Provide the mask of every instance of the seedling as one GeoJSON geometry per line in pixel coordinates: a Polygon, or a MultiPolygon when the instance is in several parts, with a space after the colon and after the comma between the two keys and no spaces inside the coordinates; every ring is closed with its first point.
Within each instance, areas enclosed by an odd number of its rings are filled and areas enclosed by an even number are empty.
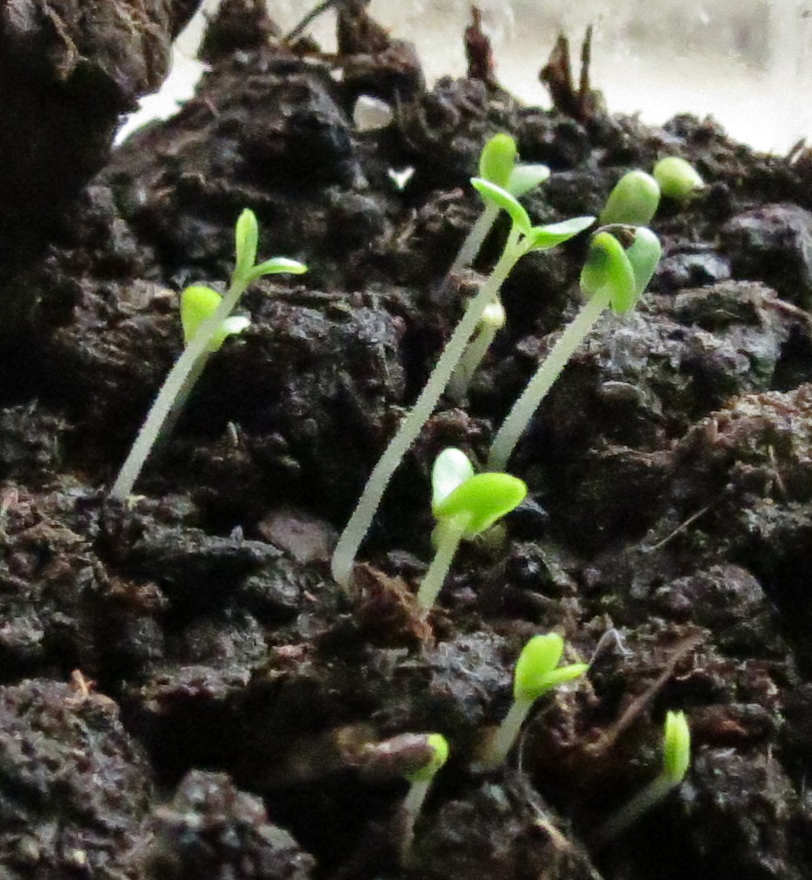
{"type": "Polygon", "coordinates": [[[523,481],[505,473],[486,473],[475,475],[469,461],[460,450],[446,449],[435,461],[432,478],[432,511],[437,523],[433,536],[436,549],[434,558],[421,584],[417,596],[418,605],[426,610],[432,607],[441,588],[461,539],[471,540],[489,528],[498,520],[517,507],[526,496],[527,488],[523,481]]]}
{"type": "Polygon", "coordinates": [[[654,216],[658,208],[660,197],[660,188],[655,178],[641,170],[634,170],[627,173],[620,179],[611,192],[598,220],[601,225],[620,224],[639,226],[646,226],[654,216]]]}
{"type": "Polygon", "coordinates": [[[332,572],[336,581],[347,589],[350,585],[355,556],[374,516],[389,480],[430,415],[446,387],[472,336],[479,325],[486,307],[495,301],[502,284],[520,258],[531,251],[549,249],[571,238],[595,222],[593,217],[579,217],[555,224],[533,227],[526,211],[512,195],[501,187],[476,177],[472,183],[486,201],[506,210],[513,222],[502,254],[495,267],[478,292],[469,302],[462,318],[445,347],[417,400],[373,470],[356,508],[339,540],[332,559],[332,572]]]}
{"type": "Polygon", "coordinates": [[[414,829],[429,790],[436,775],[446,762],[449,754],[449,747],[446,739],[441,733],[425,734],[425,744],[431,751],[431,757],[425,764],[403,775],[410,784],[410,788],[402,805],[402,813],[404,820],[404,836],[401,851],[402,861],[407,865],[411,860],[411,853],[414,836],[414,829]]]}
{"type": "Polygon", "coordinates": [[[234,324],[227,324],[230,315],[248,286],[261,277],[277,273],[303,274],[308,268],[297,261],[282,257],[273,258],[257,264],[258,228],[256,217],[252,211],[244,209],[237,222],[235,232],[236,259],[228,290],[213,310],[209,308],[212,302],[211,297],[205,294],[194,294],[195,308],[187,314],[185,331],[186,343],[184,350],[170,371],[153,404],[119,473],[110,493],[110,497],[123,500],[129,496],[150,452],[162,434],[171,415],[179,410],[176,401],[183,401],[187,398],[209,355],[221,345],[225,335],[233,331],[234,324]],[[202,303],[208,317],[202,317],[198,307],[202,303]]]}
{"type": "MultiPolygon", "coordinates": [[[[517,198],[543,182],[549,177],[550,171],[547,166],[539,164],[516,163],[517,151],[515,140],[505,132],[495,135],[485,144],[480,155],[479,168],[479,177],[506,190],[517,198]]],[[[499,212],[499,207],[492,203],[486,203],[484,209],[472,227],[451,267],[448,274],[456,274],[475,260],[485,239],[494,225],[499,212]]]]}
{"type": "Polygon", "coordinates": [[[577,348],[607,308],[622,315],[633,309],[653,275],[661,254],[661,248],[657,236],[645,227],[624,227],[599,230],[593,237],[580,279],[580,286],[589,297],[571,323],[567,326],[514,405],[496,435],[489,454],[488,469],[503,472],[520,437],[541,402],[577,348]],[[628,244],[626,248],[619,242],[620,237],[628,244]]]}
{"type": "Polygon", "coordinates": [[[691,742],[690,730],[684,712],[675,712],[669,711],[666,716],[663,743],[663,767],[659,775],[606,822],[598,832],[598,840],[605,843],[620,836],[644,814],[682,783],[690,764],[691,742]]]}
{"type": "Polygon", "coordinates": [[[504,326],[506,319],[505,311],[500,302],[494,302],[485,307],[476,335],[467,347],[451,378],[448,388],[448,396],[459,405],[466,398],[472,377],[484,359],[496,335],[504,326]]]}
{"type": "Polygon", "coordinates": [[[656,163],[652,173],[664,195],[679,202],[687,202],[705,187],[701,177],[691,164],[680,157],[665,157],[656,163]]]}
{"type": "Polygon", "coordinates": [[[514,701],[507,715],[489,743],[482,763],[485,768],[494,768],[505,762],[510,751],[518,738],[523,724],[534,702],[551,690],[586,673],[589,664],[580,663],[559,667],[564,647],[563,638],[555,632],[532,637],[525,645],[519,657],[515,668],[513,689],[514,701]]]}

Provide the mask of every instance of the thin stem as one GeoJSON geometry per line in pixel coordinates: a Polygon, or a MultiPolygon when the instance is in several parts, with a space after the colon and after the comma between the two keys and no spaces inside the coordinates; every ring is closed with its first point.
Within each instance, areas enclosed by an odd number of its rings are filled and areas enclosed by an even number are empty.
{"type": "Polygon", "coordinates": [[[110,492],[110,498],[124,500],[129,496],[149,454],[160,435],[179,395],[184,393],[188,395],[190,389],[189,378],[197,372],[198,362],[202,359],[204,365],[209,354],[208,349],[212,339],[224,321],[235,307],[248,285],[242,278],[233,278],[229,289],[212,315],[203,322],[168,374],[153,403],[110,492]]]}
{"type": "Polygon", "coordinates": [[[433,778],[421,779],[413,781],[401,807],[403,819],[403,836],[400,847],[401,864],[407,866],[411,864],[413,860],[412,850],[414,841],[414,832],[416,823],[433,780],[433,778]]]}
{"type": "Polygon", "coordinates": [[[473,263],[477,256],[485,239],[492,228],[499,213],[499,207],[489,202],[479,216],[471,228],[458,253],[449,271],[449,275],[456,274],[473,263]]]}
{"type": "Polygon", "coordinates": [[[441,523],[438,530],[439,538],[439,543],[431,564],[421,583],[417,596],[418,605],[424,609],[432,608],[441,589],[466,527],[467,518],[460,517],[447,523],[441,523]]]}
{"type": "Polygon", "coordinates": [[[662,772],[661,774],[650,783],[608,819],[599,829],[597,835],[597,840],[602,843],[606,843],[618,837],[634,824],[649,810],[664,798],[673,788],[678,787],[662,772]]]}
{"type": "Polygon", "coordinates": [[[519,736],[522,726],[533,703],[525,700],[514,700],[510,710],[489,742],[482,762],[483,768],[492,769],[504,763],[511,749],[519,736]]]}
{"type": "Polygon", "coordinates": [[[544,397],[558,377],[574,352],[609,305],[609,295],[598,292],[585,302],[573,321],[567,326],[512,408],[495,437],[488,458],[488,470],[500,472],[505,471],[509,459],[524,430],[544,397]]]}
{"type": "Polygon", "coordinates": [[[526,252],[518,243],[519,234],[512,231],[500,260],[476,296],[470,300],[465,313],[445,347],[412,409],[403,421],[370,475],[357,506],[338,542],[332,560],[332,573],[335,580],[346,588],[350,585],[356,554],[367,532],[391,477],[434,409],[481,318],[483,311],[492,300],[517,261],[526,252]]]}

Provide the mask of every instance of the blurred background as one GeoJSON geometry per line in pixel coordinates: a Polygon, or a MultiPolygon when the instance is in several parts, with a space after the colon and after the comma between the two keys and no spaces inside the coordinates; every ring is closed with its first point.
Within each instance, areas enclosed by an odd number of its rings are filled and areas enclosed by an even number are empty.
{"type": "MultiPolygon", "coordinates": [[[[549,96],[537,77],[561,30],[567,34],[576,56],[587,25],[593,24],[592,85],[603,92],[611,112],[639,113],[644,121],[658,125],[680,111],[716,117],[733,137],[765,152],[786,153],[799,139],[812,136],[812,0],[576,0],[479,0],[484,29],[492,40],[499,81],[524,102],[549,107],[549,96]]],[[[444,75],[459,76],[466,72],[462,35],[470,19],[470,0],[370,0],[370,13],[397,37],[415,42],[429,81],[444,75]]],[[[203,68],[194,58],[206,16],[212,14],[220,0],[205,0],[202,9],[176,43],[174,71],[160,94],[144,99],[142,110],[127,121],[119,139],[149,118],[171,116],[180,101],[190,96],[203,68]]],[[[270,17],[287,33],[317,4],[318,0],[267,0],[270,17]]],[[[327,11],[306,30],[329,52],[335,47],[333,12],[327,11]]]]}

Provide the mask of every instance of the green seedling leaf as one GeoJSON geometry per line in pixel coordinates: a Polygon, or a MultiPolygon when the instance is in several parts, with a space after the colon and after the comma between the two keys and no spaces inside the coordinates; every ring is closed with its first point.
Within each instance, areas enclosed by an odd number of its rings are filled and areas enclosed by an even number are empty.
{"type": "Polygon", "coordinates": [[[656,212],[660,197],[660,188],[657,181],[650,175],[638,169],[627,173],[619,180],[608,197],[606,205],[598,218],[601,225],[615,224],[646,225],[650,222],[656,212]]]}
{"type": "Polygon", "coordinates": [[[462,450],[455,448],[447,448],[440,453],[435,460],[432,471],[432,510],[436,511],[437,506],[460,485],[474,476],[474,469],[469,459],[462,450]]]}
{"type": "Polygon", "coordinates": [[[479,166],[479,176],[484,179],[502,188],[507,188],[517,155],[517,149],[515,139],[506,133],[500,133],[495,135],[486,142],[480,155],[479,166]]]}
{"type": "Polygon", "coordinates": [[[623,247],[614,235],[605,231],[600,231],[593,236],[587,257],[580,276],[580,285],[583,291],[591,296],[604,295],[608,297],[611,307],[615,312],[623,313],[633,308],[637,300],[636,289],[636,279],[632,265],[623,247]]]}
{"type": "Polygon", "coordinates": [[[483,473],[472,476],[437,504],[434,511],[435,517],[442,522],[458,518],[465,522],[463,537],[469,539],[475,537],[518,506],[527,495],[527,485],[521,480],[505,473],[483,473]]]}
{"type": "Polygon", "coordinates": [[[641,296],[654,274],[662,254],[662,248],[658,238],[648,227],[637,227],[634,232],[634,241],[626,250],[626,255],[632,267],[635,278],[635,289],[636,299],[641,296]]]}
{"type": "Polygon", "coordinates": [[[235,229],[235,260],[234,277],[243,278],[247,277],[256,260],[259,234],[257,219],[253,211],[246,208],[241,213],[237,221],[235,229]]]}
{"type": "Polygon", "coordinates": [[[433,754],[431,760],[421,768],[410,773],[404,777],[411,782],[431,780],[446,762],[449,754],[449,747],[446,738],[440,734],[429,734],[426,738],[433,754]]]}
{"type": "Polygon", "coordinates": [[[691,740],[690,731],[684,712],[676,712],[668,711],[666,718],[664,736],[664,764],[663,773],[673,787],[681,783],[690,765],[691,740]]]}
{"type": "MultiPolygon", "coordinates": [[[[194,337],[202,323],[214,314],[221,301],[221,296],[217,291],[203,285],[194,285],[187,288],[181,293],[180,306],[181,320],[185,345],[187,346],[194,337]]],[[[218,350],[228,336],[240,333],[250,325],[250,320],[243,316],[233,316],[225,320],[209,345],[209,351],[213,352],[218,350]]]]}
{"type": "Polygon", "coordinates": [[[252,267],[245,277],[249,281],[253,281],[265,275],[285,273],[298,275],[308,271],[308,267],[298,261],[283,257],[276,257],[265,261],[252,267]]]}
{"type": "Polygon", "coordinates": [[[652,173],[664,195],[677,201],[684,202],[690,200],[700,190],[704,188],[704,181],[692,165],[681,157],[667,157],[657,161],[652,173]]]}
{"type": "Polygon", "coordinates": [[[508,182],[504,187],[514,197],[519,198],[548,179],[550,175],[550,170],[546,165],[521,163],[514,166],[510,174],[508,182]]]}
{"type": "Polygon", "coordinates": [[[531,229],[531,222],[528,214],[521,204],[506,190],[482,178],[472,178],[471,183],[479,192],[483,199],[506,211],[510,216],[514,224],[522,234],[527,235],[531,229]]]}
{"type": "Polygon", "coordinates": [[[584,674],[588,668],[588,664],[575,664],[564,667],[558,667],[563,651],[564,643],[562,637],[555,632],[544,635],[535,636],[527,642],[518,659],[514,675],[514,699],[518,702],[533,702],[545,693],[563,683],[584,674]]]}
{"type": "Polygon", "coordinates": [[[557,223],[534,227],[527,233],[527,243],[530,250],[546,250],[556,246],[570,239],[593,224],[596,217],[588,216],[581,216],[557,223]]]}

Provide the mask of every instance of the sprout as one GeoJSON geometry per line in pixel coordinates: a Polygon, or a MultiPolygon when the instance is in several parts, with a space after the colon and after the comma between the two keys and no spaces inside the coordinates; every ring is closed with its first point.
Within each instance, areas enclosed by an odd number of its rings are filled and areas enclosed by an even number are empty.
{"type": "Polygon", "coordinates": [[[661,159],[655,165],[652,173],[664,195],[679,202],[686,202],[696,195],[698,191],[704,188],[704,183],[701,177],[692,165],[682,158],[673,156],[661,159]]]}
{"type": "Polygon", "coordinates": [[[467,395],[471,380],[476,371],[485,357],[496,335],[504,326],[506,317],[504,309],[500,302],[493,302],[486,307],[482,315],[476,335],[467,347],[452,376],[448,388],[448,395],[456,403],[461,403],[467,395]]]}
{"type": "MultiPolygon", "coordinates": [[[[509,192],[517,198],[543,182],[549,177],[550,171],[547,166],[539,164],[516,164],[517,150],[514,138],[505,133],[498,133],[488,140],[482,149],[479,162],[479,177],[509,192]]],[[[485,239],[495,223],[499,210],[499,206],[487,201],[484,210],[472,227],[450,269],[448,274],[456,274],[474,261],[485,239]]]]}
{"type": "Polygon", "coordinates": [[[524,482],[510,475],[501,473],[486,473],[474,475],[470,463],[459,449],[447,449],[437,457],[432,474],[432,511],[437,523],[433,536],[437,551],[418,591],[417,600],[420,607],[428,609],[432,607],[441,588],[461,539],[473,539],[517,507],[526,496],[527,488],[524,482]]]}
{"type": "Polygon", "coordinates": [[[446,738],[441,733],[425,734],[425,745],[431,752],[431,756],[425,764],[403,775],[410,784],[410,788],[402,805],[405,831],[401,851],[401,859],[407,865],[411,860],[411,851],[414,838],[414,828],[423,806],[424,802],[435,776],[448,760],[449,748],[446,738]]]}
{"type": "MultiPolygon", "coordinates": [[[[187,288],[181,293],[180,302],[180,313],[184,340],[184,344],[188,346],[205,320],[213,314],[222,301],[221,295],[211,288],[201,285],[194,285],[187,288]]],[[[250,319],[244,316],[231,316],[224,321],[209,343],[208,351],[212,353],[220,349],[227,336],[241,334],[250,324],[250,319]]]]}
{"type": "Polygon", "coordinates": [[[356,554],[374,516],[389,480],[430,415],[448,383],[470,340],[480,323],[484,311],[497,297],[502,284],[522,256],[534,250],[546,250],[571,238],[595,222],[593,217],[578,217],[556,224],[533,227],[526,211],[511,194],[496,185],[482,179],[473,179],[472,183],[486,201],[506,210],[513,221],[502,255],[490,275],[477,293],[469,302],[462,318],[447,343],[417,400],[373,470],[356,508],[339,540],[333,555],[331,568],[335,581],[349,588],[356,554]]]}
{"type": "Polygon", "coordinates": [[[525,645],[519,657],[515,668],[513,689],[514,701],[506,717],[488,744],[483,763],[486,768],[496,767],[504,762],[518,737],[525,719],[534,702],[549,691],[562,684],[586,673],[589,665],[582,663],[559,667],[564,647],[563,638],[555,632],[532,637],[525,645]]]}
{"type": "Polygon", "coordinates": [[[580,286],[589,297],[571,323],[567,326],[510,411],[495,437],[488,457],[488,469],[503,472],[518,441],[539,405],[575,351],[607,307],[622,315],[633,309],[653,275],[661,254],[661,248],[657,236],[645,227],[622,227],[616,232],[630,244],[626,249],[613,233],[603,229],[593,235],[586,261],[581,273],[580,286]]]}
{"type": "Polygon", "coordinates": [[[209,355],[219,347],[227,334],[234,331],[235,325],[227,323],[241,296],[252,282],[265,275],[282,273],[299,274],[307,271],[307,267],[297,261],[282,257],[273,258],[259,264],[255,264],[258,242],[258,227],[256,217],[252,211],[245,209],[237,220],[235,231],[235,265],[226,294],[211,308],[212,301],[209,294],[193,293],[187,305],[184,334],[186,339],[186,346],[165,380],[143,424],[110,492],[110,497],[122,500],[129,496],[148,456],[154,445],[172,423],[199,376],[209,355]],[[207,310],[204,317],[201,310],[207,310]]]}
{"type": "Polygon", "coordinates": [[[660,188],[656,180],[650,175],[640,170],[635,170],[627,173],[620,179],[611,192],[599,219],[600,225],[619,224],[641,226],[647,225],[655,215],[660,200],[660,188]]]}
{"type": "Polygon", "coordinates": [[[603,842],[607,842],[621,835],[643,815],[682,783],[690,764],[691,742],[690,730],[684,712],[669,711],[666,716],[663,741],[663,768],[658,776],[611,817],[599,830],[598,839],[603,842]]]}

